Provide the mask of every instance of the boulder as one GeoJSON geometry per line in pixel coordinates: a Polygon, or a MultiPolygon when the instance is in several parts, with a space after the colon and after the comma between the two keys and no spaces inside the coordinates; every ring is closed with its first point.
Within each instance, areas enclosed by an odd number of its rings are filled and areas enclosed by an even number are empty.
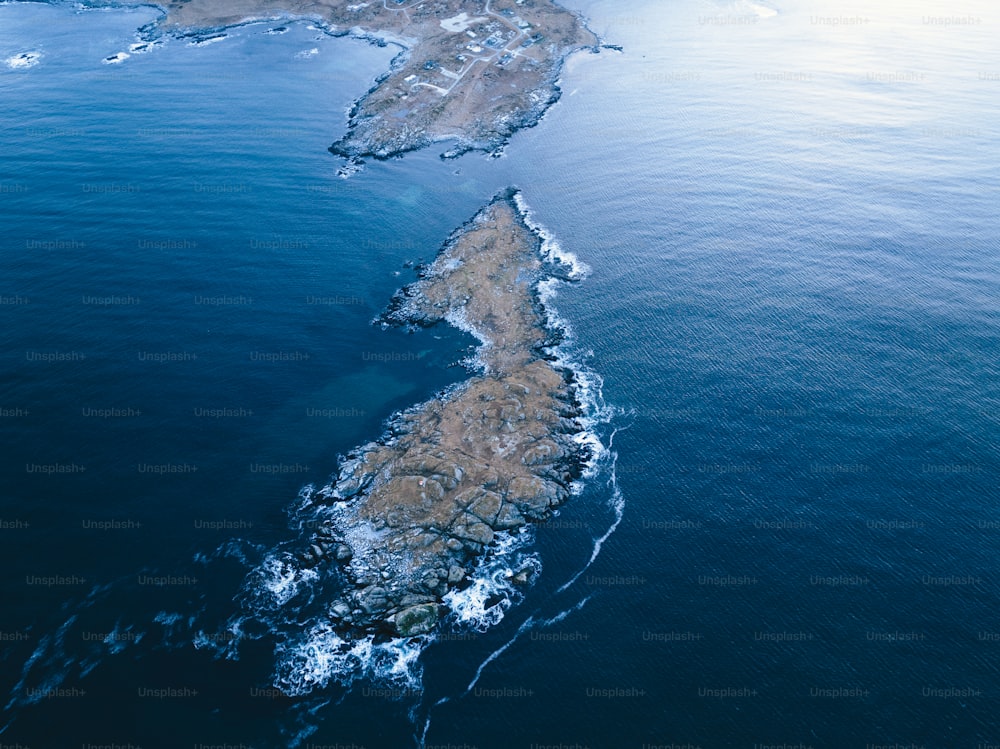
{"type": "Polygon", "coordinates": [[[330,615],[332,619],[341,620],[350,617],[351,613],[351,608],[347,603],[341,600],[336,600],[331,606],[330,611],[330,615]]]}
{"type": "Polygon", "coordinates": [[[394,615],[393,620],[393,625],[397,634],[403,637],[408,637],[425,634],[433,631],[439,619],[438,604],[426,603],[407,607],[394,615]]]}
{"type": "Polygon", "coordinates": [[[519,477],[511,480],[507,494],[507,501],[515,504],[524,516],[534,519],[541,519],[547,517],[550,513],[550,508],[559,504],[559,491],[557,485],[536,477],[527,478],[519,477]]]}
{"type": "Polygon", "coordinates": [[[526,520],[517,507],[510,503],[504,502],[493,523],[494,530],[508,530],[520,527],[526,524],[526,520]]]}
{"type": "Polygon", "coordinates": [[[499,495],[490,491],[483,490],[475,500],[468,505],[467,511],[487,523],[492,524],[495,520],[500,509],[502,501],[499,495]]]}
{"type": "Polygon", "coordinates": [[[371,614],[385,608],[388,603],[387,592],[383,587],[374,585],[363,589],[356,594],[356,601],[359,608],[366,614],[371,614]]]}
{"type": "Polygon", "coordinates": [[[523,586],[529,584],[534,576],[534,569],[530,567],[525,567],[520,570],[511,576],[511,581],[516,585],[523,586]]]}
{"type": "Polygon", "coordinates": [[[552,441],[544,438],[525,450],[522,456],[522,463],[527,466],[536,466],[554,462],[564,457],[561,449],[552,441]]]}
{"type": "Polygon", "coordinates": [[[491,527],[474,516],[470,515],[465,515],[464,520],[469,522],[458,521],[452,529],[451,534],[456,538],[474,542],[484,546],[489,545],[493,540],[494,532],[491,527]]]}
{"type": "Polygon", "coordinates": [[[343,477],[336,485],[336,490],[342,499],[347,499],[362,493],[371,483],[374,478],[374,473],[369,473],[362,470],[359,467],[353,474],[343,477]]]}

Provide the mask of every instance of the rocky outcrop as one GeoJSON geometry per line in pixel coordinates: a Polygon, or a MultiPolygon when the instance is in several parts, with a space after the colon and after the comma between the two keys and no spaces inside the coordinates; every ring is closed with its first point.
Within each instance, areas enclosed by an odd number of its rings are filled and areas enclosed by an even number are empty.
{"type": "Polygon", "coordinates": [[[429,326],[446,320],[471,331],[483,342],[478,352],[483,371],[441,397],[414,407],[396,419],[384,440],[366,445],[345,460],[335,481],[318,494],[332,506],[329,520],[312,536],[299,558],[304,565],[339,565],[347,582],[344,595],[330,606],[330,616],[345,632],[383,632],[406,637],[431,631],[446,608],[442,605],[449,590],[466,585],[479,560],[500,535],[546,518],[569,497],[570,484],[580,476],[587,453],[574,438],[582,429],[573,373],[554,364],[549,347],[553,336],[537,294],[537,284],[548,272],[539,253],[540,239],[525,224],[508,192],[495,199],[447,243],[433,264],[423,269],[419,281],[399,291],[382,319],[385,324],[429,326]]]}
{"type": "Polygon", "coordinates": [[[452,157],[471,150],[498,151],[516,130],[536,124],[560,95],[558,80],[564,59],[578,49],[600,50],[598,39],[574,13],[550,0],[523,3],[512,0],[441,0],[431,3],[368,2],[351,4],[340,0],[165,0],[166,16],[159,25],[184,34],[214,32],[251,19],[289,16],[323,20],[329,33],[362,37],[384,46],[388,41],[402,48],[389,68],[349,110],[347,133],[329,148],[355,166],[366,158],[388,159],[442,140],[457,141],[443,156],[452,157]]]}

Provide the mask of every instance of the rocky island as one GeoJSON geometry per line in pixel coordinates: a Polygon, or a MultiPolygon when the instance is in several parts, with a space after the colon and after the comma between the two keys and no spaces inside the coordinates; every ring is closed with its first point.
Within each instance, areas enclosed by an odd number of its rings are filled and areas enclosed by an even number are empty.
{"type": "Polygon", "coordinates": [[[195,34],[200,30],[230,26],[252,19],[299,17],[321,20],[332,33],[361,35],[383,44],[390,41],[404,48],[391,67],[349,111],[348,132],[329,149],[357,164],[367,157],[386,159],[445,139],[458,141],[444,156],[456,156],[470,150],[497,151],[518,128],[533,125],[560,96],[557,79],[566,55],[583,48],[598,49],[598,41],[577,15],[548,0],[451,0],[350,2],[343,0],[166,0],[166,15],[159,25],[169,31],[195,34]]]}
{"type": "Polygon", "coordinates": [[[433,263],[421,271],[419,280],[398,292],[381,319],[385,325],[430,326],[445,321],[471,332],[479,339],[479,373],[445,393],[399,415],[384,438],[360,448],[344,460],[335,479],[314,497],[330,509],[298,558],[305,567],[340,567],[344,580],[343,593],[329,608],[330,617],[346,636],[379,633],[405,637],[431,632],[444,612],[443,600],[449,591],[469,584],[471,574],[499,535],[546,518],[567,498],[590,453],[583,439],[575,376],[555,360],[551,349],[561,340],[539,297],[539,283],[559,271],[541,255],[542,239],[526,225],[511,191],[500,194],[447,242],[433,263]]]}

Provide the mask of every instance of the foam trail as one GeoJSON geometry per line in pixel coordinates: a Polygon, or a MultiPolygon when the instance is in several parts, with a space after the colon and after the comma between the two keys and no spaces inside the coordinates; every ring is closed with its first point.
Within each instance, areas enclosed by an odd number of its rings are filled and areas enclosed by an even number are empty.
{"type": "Polygon", "coordinates": [[[478,682],[486,666],[501,655],[519,639],[521,635],[533,628],[536,622],[544,628],[563,621],[568,615],[581,609],[589,601],[591,596],[587,596],[572,607],[548,619],[536,620],[534,615],[530,616],[519,628],[511,640],[493,653],[479,666],[474,677],[460,697],[465,697],[470,693],[478,682]]]}
{"type": "Polygon", "coordinates": [[[624,498],[617,483],[616,468],[615,462],[618,454],[612,451],[613,441],[617,432],[629,426],[614,429],[610,436],[607,450],[612,459],[612,467],[608,485],[612,488],[611,505],[615,513],[615,519],[605,533],[595,541],[591,556],[587,563],[568,581],[556,590],[557,595],[562,593],[574,584],[591,566],[600,554],[604,544],[617,529],[624,517],[624,498]]]}
{"type": "MultiPolygon", "coordinates": [[[[70,675],[71,668],[78,663],[66,653],[66,636],[79,618],[77,614],[72,614],[54,633],[44,636],[24,665],[20,679],[11,692],[10,699],[4,709],[10,711],[18,707],[34,705],[56,692],[70,675]],[[27,684],[37,663],[43,672],[41,680],[36,686],[31,687],[27,684]]],[[[4,731],[13,723],[13,719],[4,727],[4,731]]]]}
{"type": "Polygon", "coordinates": [[[613,485],[612,504],[615,511],[615,519],[604,534],[595,541],[591,556],[587,562],[572,578],[557,589],[555,594],[561,594],[574,584],[592,565],[601,553],[604,544],[617,529],[624,515],[624,506],[623,497],[618,487],[613,485]]]}
{"type": "Polygon", "coordinates": [[[422,732],[418,740],[420,749],[424,749],[426,738],[431,722],[431,713],[434,708],[456,699],[462,699],[472,692],[486,667],[498,658],[518,641],[523,634],[534,628],[536,624],[544,628],[551,626],[562,621],[571,614],[582,609],[589,601],[592,596],[587,596],[573,606],[548,619],[536,619],[534,614],[528,617],[519,627],[511,639],[488,656],[479,666],[474,676],[463,693],[454,698],[450,697],[441,698],[431,706],[422,732]]]}
{"type": "Polygon", "coordinates": [[[472,679],[464,692],[459,697],[463,697],[467,696],[478,682],[486,666],[495,660],[513,645],[520,637],[523,633],[529,629],[534,622],[533,616],[530,616],[519,628],[513,637],[505,644],[492,653],[481,663],[472,679]]]}
{"type": "MultiPolygon", "coordinates": [[[[21,677],[10,693],[10,698],[3,710],[9,711],[39,702],[73,675],[84,676],[97,664],[86,660],[87,656],[73,657],[66,646],[68,636],[84,611],[93,607],[96,602],[107,597],[120,580],[110,584],[94,586],[82,600],[76,603],[68,602],[63,605],[63,611],[73,611],[55,631],[42,637],[22,668],[21,677]],[[38,680],[37,686],[28,686],[33,677],[38,680]]],[[[94,644],[97,650],[110,643],[104,642],[94,644]]],[[[106,653],[99,652],[86,654],[98,658],[106,653]]],[[[0,732],[1,733],[13,722],[13,717],[0,732]]],[[[114,653],[113,646],[110,651],[114,653]]]]}

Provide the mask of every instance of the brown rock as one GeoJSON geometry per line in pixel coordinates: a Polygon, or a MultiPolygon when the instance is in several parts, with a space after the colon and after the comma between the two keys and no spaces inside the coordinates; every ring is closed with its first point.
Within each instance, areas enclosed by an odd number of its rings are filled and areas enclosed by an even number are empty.
{"type": "MultiPolygon", "coordinates": [[[[385,319],[394,323],[429,325],[456,314],[487,343],[479,351],[485,370],[442,397],[412,408],[391,423],[391,439],[363,446],[337,485],[340,492],[359,491],[339,507],[336,524],[324,530],[324,541],[306,555],[328,554],[342,563],[350,588],[343,596],[352,604],[350,631],[393,630],[404,636],[430,631],[439,619],[438,605],[450,586],[460,585],[500,532],[515,530],[533,519],[544,519],[568,494],[560,463],[576,449],[568,435],[580,430],[579,422],[565,411],[576,402],[572,381],[540,354],[539,344],[551,337],[535,289],[545,272],[538,253],[539,239],[526,227],[508,197],[494,201],[448,243],[433,264],[422,271],[420,280],[396,296],[385,319]]],[[[530,569],[516,581],[529,583],[530,569]]]]}

